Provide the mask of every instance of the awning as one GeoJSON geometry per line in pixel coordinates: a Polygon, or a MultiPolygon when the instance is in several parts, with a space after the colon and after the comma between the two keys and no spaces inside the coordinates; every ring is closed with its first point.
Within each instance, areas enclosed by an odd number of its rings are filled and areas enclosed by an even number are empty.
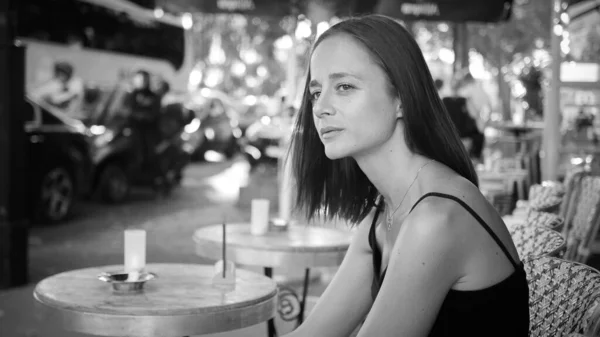
{"type": "Polygon", "coordinates": [[[170,10],[174,12],[198,12],[210,14],[242,14],[250,16],[264,16],[283,17],[291,14],[292,8],[293,0],[154,0],[156,5],[170,10]]]}
{"type": "Polygon", "coordinates": [[[510,18],[513,0],[410,0],[406,1],[402,0],[380,0],[376,1],[368,0],[358,0],[358,2],[364,2],[364,4],[359,6],[363,12],[373,12],[394,17],[404,21],[417,21],[421,20],[432,21],[467,22],[494,22],[505,21],[510,18]],[[371,11],[367,3],[371,4],[372,10],[371,11]]]}
{"type": "MultiPolygon", "coordinates": [[[[395,17],[402,20],[409,21],[425,20],[434,21],[467,22],[496,22],[509,20],[511,13],[513,0],[362,0],[348,1],[344,0],[329,0],[328,6],[333,6],[339,14],[356,14],[377,13],[395,17]]],[[[174,12],[199,12],[213,14],[237,13],[252,16],[268,16],[283,17],[291,14],[294,7],[302,12],[306,9],[307,4],[314,0],[132,0],[145,3],[153,2],[155,6],[166,8],[174,12]]]]}

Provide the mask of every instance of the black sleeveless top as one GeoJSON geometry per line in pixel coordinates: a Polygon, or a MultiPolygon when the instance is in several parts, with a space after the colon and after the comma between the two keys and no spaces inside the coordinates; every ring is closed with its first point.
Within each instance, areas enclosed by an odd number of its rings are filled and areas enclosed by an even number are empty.
{"type": "MultiPolygon", "coordinates": [[[[475,211],[461,200],[454,196],[440,193],[426,193],[411,208],[411,212],[425,197],[434,196],[454,200],[469,212],[491,236],[505,254],[515,269],[511,275],[498,283],[484,289],[468,291],[461,291],[450,289],[440,308],[438,315],[428,337],[453,336],[465,337],[470,336],[509,336],[513,337],[528,336],[529,324],[529,289],[522,263],[515,262],[510,254],[499,238],[475,211]]],[[[372,300],[376,298],[388,268],[381,273],[381,252],[376,240],[375,229],[378,216],[382,209],[383,201],[378,206],[369,233],[369,243],[373,253],[374,277],[371,288],[372,300]]]]}

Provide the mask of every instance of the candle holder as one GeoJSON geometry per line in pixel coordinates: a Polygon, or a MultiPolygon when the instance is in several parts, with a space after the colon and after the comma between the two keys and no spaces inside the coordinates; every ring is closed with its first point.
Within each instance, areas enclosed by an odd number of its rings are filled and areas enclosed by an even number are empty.
{"type": "Polygon", "coordinates": [[[291,220],[287,220],[280,218],[274,218],[269,221],[269,231],[274,232],[284,232],[288,231],[289,227],[292,222],[291,220]]]}
{"type": "Polygon", "coordinates": [[[147,282],[157,277],[157,275],[153,273],[143,271],[139,272],[135,271],[129,272],[118,271],[120,272],[103,272],[98,275],[98,279],[111,284],[114,291],[120,293],[126,293],[139,292],[143,291],[144,285],[147,282]]]}

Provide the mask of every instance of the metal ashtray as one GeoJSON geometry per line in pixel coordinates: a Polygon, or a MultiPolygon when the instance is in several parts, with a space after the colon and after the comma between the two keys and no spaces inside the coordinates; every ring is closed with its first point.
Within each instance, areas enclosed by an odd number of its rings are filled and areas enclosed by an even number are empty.
{"type": "Polygon", "coordinates": [[[120,292],[137,292],[142,291],[145,283],[157,277],[156,274],[148,272],[130,272],[128,273],[121,271],[117,272],[104,272],[98,275],[98,279],[105,282],[110,283],[115,291],[120,292]]]}
{"type": "Polygon", "coordinates": [[[269,220],[269,230],[273,232],[284,232],[288,230],[290,225],[291,221],[287,221],[283,219],[279,218],[274,218],[269,220]]]}

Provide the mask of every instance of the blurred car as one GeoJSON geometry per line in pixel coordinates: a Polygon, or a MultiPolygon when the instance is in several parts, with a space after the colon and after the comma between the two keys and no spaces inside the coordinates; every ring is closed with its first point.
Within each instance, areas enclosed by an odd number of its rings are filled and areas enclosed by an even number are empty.
{"type": "Polygon", "coordinates": [[[238,118],[240,128],[242,132],[242,137],[246,137],[246,132],[249,127],[259,121],[260,121],[263,116],[270,116],[264,103],[256,102],[256,103],[245,106],[240,114],[238,118]]]}
{"type": "Polygon", "coordinates": [[[238,118],[240,106],[232,99],[222,92],[205,88],[193,94],[191,98],[186,104],[186,108],[194,112],[195,116],[199,119],[200,125],[197,131],[200,135],[199,145],[194,152],[194,158],[198,159],[202,159],[207,151],[212,150],[223,154],[228,158],[232,158],[235,154],[239,152],[239,141],[242,136],[238,118]]]}
{"type": "Polygon", "coordinates": [[[265,115],[248,127],[246,131],[244,144],[242,150],[253,171],[259,164],[272,164],[276,165],[279,159],[285,155],[285,150],[281,143],[291,136],[292,130],[292,125],[287,125],[281,116],[269,116],[265,115]]]}
{"type": "Polygon", "coordinates": [[[91,135],[83,123],[64,114],[57,109],[42,101],[27,98],[24,105],[25,129],[29,147],[30,191],[34,221],[58,222],[66,218],[69,214],[77,197],[89,194],[91,178],[93,171],[91,140],[91,135]]]}

